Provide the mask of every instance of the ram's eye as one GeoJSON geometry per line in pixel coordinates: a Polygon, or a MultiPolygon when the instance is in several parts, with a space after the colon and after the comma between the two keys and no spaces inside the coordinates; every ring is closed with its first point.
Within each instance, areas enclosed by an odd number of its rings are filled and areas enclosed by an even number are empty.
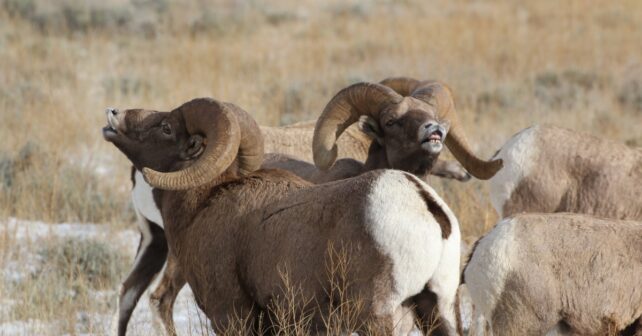
{"type": "Polygon", "coordinates": [[[393,119],[388,119],[390,120],[386,121],[385,126],[389,127],[394,125],[397,122],[393,119]]]}
{"type": "Polygon", "coordinates": [[[170,125],[167,123],[163,123],[161,126],[162,132],[167,135],[171,135],[172,130],[171,129],[170,125]]]}

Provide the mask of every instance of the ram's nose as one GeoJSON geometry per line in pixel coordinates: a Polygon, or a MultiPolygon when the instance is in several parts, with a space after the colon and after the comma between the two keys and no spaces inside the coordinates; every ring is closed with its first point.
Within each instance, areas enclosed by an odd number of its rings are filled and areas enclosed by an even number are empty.
{"type": "Polygon", "coordinates": [[[420,131],[420,140],[428,140],[430,139],[435,140],[444,141],[447,134],[447,129],[441,125],[437,123],[433,122],[428,122],[423,124],[420,131]]]}
{"type": "Polygon", "coordinates": [[[110,107],[107,107],[105,111],[107,115],[117,116],[119,112],[118,109],[110,107]]]}
{"type": "Polygon", "coordinates": [[[105,109],[106,117],[108,125],[109,126],[115,131],[118,129],[121,123],[121,119],[124,117],[123,112],[119,111],[118,109],[109,107],[105,109]]]}

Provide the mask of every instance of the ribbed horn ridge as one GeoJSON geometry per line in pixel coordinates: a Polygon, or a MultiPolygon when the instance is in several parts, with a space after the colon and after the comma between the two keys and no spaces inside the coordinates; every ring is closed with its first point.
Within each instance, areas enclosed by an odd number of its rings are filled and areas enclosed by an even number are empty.
{"type": "Polygon", "coordinates": [[[225,103],[225,104],[235,115],[238,122],[241,134],[241,138],[237,157],[240,173],[246,175],[254,171],[258,170],[263,162],[264,148],[264,143],[262,134],[260,128],[254,119],[243,109],[233,104],[225,103]]]}
{"type": "Polygon", "coordinates": [[[197,187],[213,180],[229,167],[236,158],[241,141],[241,132],[237,118],[233,112],[224,104],[212,99],[204,98],[198,98],[184,104],[175,110],[179,110],[185,122],[186,127],[189,134],[204,134],[208,143],[202,155],[190,166],[179,171],[163,173],[147,168],[143,168],[143,173],[148,183],[157,188],[169,190],[183,190],[197,187]]]}
{"type": "Polygon", "coordinates": [[[387,78],[379,83],[388,87],[389,87],[402,96],[406,97],[411,95],[412,93],[421,83],[420,81],[412,78],[406,77],[391,77],[387,78]]]}
{"type": "Polygon", "coordinates": [[[346,128],[358,121],[359,117],[363,115],[370,115],[377,120],[380,111],[389,104],[399,103],[403,97],[390,88],[381,84],[371,83],[357,83],[342,90],[334,96],[326,106],[316,124],[313,137],[313,155],[316,166],[323,170],[329,169],[333,164],[337,156],[337,150],[336,141],[346,128]]]}

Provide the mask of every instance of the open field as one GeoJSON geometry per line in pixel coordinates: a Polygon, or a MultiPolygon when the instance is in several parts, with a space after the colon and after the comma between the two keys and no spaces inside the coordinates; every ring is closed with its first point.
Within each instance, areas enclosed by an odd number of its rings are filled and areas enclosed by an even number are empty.
{"type": "MultiPolygon", "coordinates": [[[[6,226],[0,235],[1,267],[5,270],[23,255],[49,252],[44,245],[66,246],[54,233],[38,236],[38,243],[17,245],[8,226],[12,218],[50,222],[99,223],[110,233],[134,228],[129,196],[129,167],[125,158],[101,138],[105,107],[170,109],[194,97],[207,96],[239,104],[264,125],[281,125],[317,117],[329,99],[341,88],[358,81],[378,81],[389,76],[409,76],[421,79],[441,79],[453,88],[459,113],[475,151],[489,158],[512,134],[534,123],[550,123],[625,142],[633,146],[642,146],[642,2],[637,0],[607,1],[534,1],[525,3],[509,0],[467,1],[463,0],[343,1],[186,1],[179,4],[165,0],[92,0],[86,1],[0,0],[0,225],[6,226]]],[[[104,278],[96,285],[83,268],[76,280],[75,302],[55,298],[67,282],[58,274],[44,285],[33,280],[14,281],[9,271],[1,280],[0,298],[13,301],[35,296],[43,299],[3,307],[0,324],[18,321],[66,321],[44,331],[50,334],[95,332],[76,328],[76,313],[89,311],[109,316],[115,303],[113,292],[119,279],[104,278]],[[112,289],[112,293],[96,301],[91,295],[112,289]]],[[[464,237],[469,243],[492,226],[497,216],[489,203],[487,185],[476,180],[464,184],[432,178],[431,184],[441,193],[460,220],[464,237]]],[[[97,261],[112,274],[123,274],[131,263],[134,245],[117,248],[112,259],[97,261]]],[[[106,245],[95,241],[89,246],[73,246],[71,256],[106,245]]],[[[30,275],[37,279],[42,270],[34,260],[30,275]]]]}

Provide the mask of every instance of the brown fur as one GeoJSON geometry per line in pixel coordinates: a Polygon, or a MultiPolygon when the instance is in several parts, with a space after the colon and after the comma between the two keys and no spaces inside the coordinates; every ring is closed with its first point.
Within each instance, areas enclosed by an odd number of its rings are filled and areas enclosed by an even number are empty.
{"type": "MultiPolygon", "coordinates": [[[[338,160],[329,171],[321,171],[313,164],[312,149],[312,139],[316,121],[307,121],[281,127],[270,127],[262,126],[261,131],[265,140],[265,152],[274,154],[265,156],[264,168],[279,168],[289,170],[309,181],[316,183],[321,183],[355,176],[367,171],[375,169],[398,168],[390,166],[383,147],[372,141],[372,137],[360,130],[357,124],[348,128],[338,139],[338,160]],[[348,163],[340,161],[350,160],[348,163]]],[[[457,161],[439,160],[428,170],[418,171],[412,172],[425,180],[431,175],[458,180],[463,182],[468,181],[471,177],[457,161]]],[[[402,170],[411,171],[402,167],[402,170]]]]}
{"type": "Polygon", "coordinates": [[[167,260],[167,264],[157,287],[150,296],[150,303],[153,304],[159,313],[162,322],[168,335],[172,336],[176,335],[176,332],[173,320],[173,305],[180,291],[185,284],[185,280],[182,275],[178,267],[176,259],[172,255],[168,255],[167,260]]]}
{"type": "MultiPolygon", "coordinates": [[[[353,284],[347,294],[350,299],[363,299],[365,306],[358,317],[360,321],[371,320],[383,330],[390,330],[403,307],[389,307],[388,300],[396,294],[392,274],[392,260],[380,251],[368,229],[369,223],[365,212],[368,196],[383,171],[373,171],[355,178],[315,186],[291,173],[283,170],[261,170],[242,176],[235,160],[220,176],[200,187],[178,191],[155,190],[154,195],[159,201],[169,248],[168,270],[159,290],[171,293],[167,302],[156,292],[154,298],[158,305],[171,304],[184,278],[193,290],[197,303],[210,319],[217,332],[224,331],[233,318],[248,316],[255,320],[282,296],[285,286],[284,275],[296,286],[300,286],[303,296],[293,304],[298,313],[313,313],[312,329],[323,330],[323,317],[333,299],[329,296],[331,283],[323,270],[329,246],[352,248],[347,277],[353,284]],[[303,298],[315,299],[311,307],[303,298]]],[[[124,118],[127,122],[117,135],[106,129],[106,138],[117,145],[137,167],[149,167],[151,162],[158,171],[179,171],[192,164],[191,159],[178,160],[191,136],[181,127],[183,120],[179,110],[168,113],[158,113],[146,128],[136,129],[137,123],[146,118],[124,118]],[[173,138],[157,135],[156,121],[171,121],[173,138]]]]}
{"type": "MultiPolygon", "coordinates": [[[[273,127],[261,126],[261,132],[264,138],[264,147],[266,153],[276,153],[285,154],[297,158],[306,162],[313,162],[312,149],[312,139],[315,126],[317,120],[311,120],[280,127],[273,127]]],[[[352,158],[362,162],[366,160],[369,147],[373,139],[360,130],[356,124],[346,130],[339,138],[339,154],[338,158],[352,158]]]]}
{"type": "Polygon", "coordinates": [[[573,214],[524,214],[512,218],[510,225],[514,226],[514,234],[511,238],[520,251],[513,251],[511,269],[492,315],[492,327],[495,335],[542,335],[556,326],[572,335],[604,335],[623,330],[642,315],[642,222],[608,220],[573,214]]]}
{"type": "MultiPolygon", "coordinates": [[[[346,128],[358,121],[362,130],[373,138],[379,146],[377,161],[386,163],[388,168],[398,169],[417,174],[424,174],[430,171],[442,148],[436,143],[428,140],[441,133],[440,141],[447,146],[458,161],[474,176],[481,179],[490,179],[502,166],[502,160],[483,161],[472,152],[455,111],[451,90],[444,84],[437,81],[426,81],[420,82],[410,79],[396,78],[393,82],[405,81],[419,83],[409,95],[403,96],[410,87],[403,85],[402,94],[394,90],[401,87],[392,83],[390,78],[381,83],[389,83],[392,87],[382,84],[362,82],[351,85],[338,92],[327,104],[317,122],[313,137],[313,154],[315,165],[324,170],[330,169],[337,158],[337,140],[346,128]],[[448,136],[444,137],[448,128],[450,128],[448,136]]],[[[372,150],[367,157],[372,158],[372,150]]],[[[371,167],[368,161],[365,167],[371,167]]]]}
{"type": "Polygon", "coordinates": [[[538,148],[538,156],[530,158],[536,162],[536,168],[520,182],[502,208],[504,218],[522,212],[569,212],[589,214],[609,218],[642,220],[642,165],[642,149],[629,147],[617,142],[552,126],[538,126],[535,144],[538,148]]]}
{"type": "MultiPolygon", "coordinates": [[[[329,245],[354,247],[348,277],[356,282],[348,296],[354,298],[366,298],[366,305],[358,319],[363,320],[376,316],[375,312],[381,310],[388,295],[394,288],[390,278],[391,267],[390,260],[379,252],[364,229],[363,214],[348,209],[363,209],[369,189],[378,172],[366,174],[351,183],[331,183],[309,188],[309,184],[283,171],[267,170],[257,172],[240,180],[223,178],[221,183],[212,188],[188,192],[164,192],[163,197],[163,217],[167,219],[166,223],[170,254],[176,258],[202,309],[213,322],[216,330],[224,330],[233,311],[242,316],[256,314],[255,307],[265,311],[282,291],[284,284],[281,272],[287,273],[290,281],[301,286],[302,292],[301,301],[296,303],[301,312],[307,311],[313,314],[313,330],[323,330],[323,314],[327,313],[326,305],[332,298],[326,296],[330,289],[330,283],[322,269],[329,245]],[[314,306],[307,306],[302,298],[315,298],[314,306]],[[216,207],[203,207],[204,202],[216,207]],[[201,260],[211,260],[204,264],[201,260]]],[[[393,316],[382,316],[384,320],[393,316]]]]}

